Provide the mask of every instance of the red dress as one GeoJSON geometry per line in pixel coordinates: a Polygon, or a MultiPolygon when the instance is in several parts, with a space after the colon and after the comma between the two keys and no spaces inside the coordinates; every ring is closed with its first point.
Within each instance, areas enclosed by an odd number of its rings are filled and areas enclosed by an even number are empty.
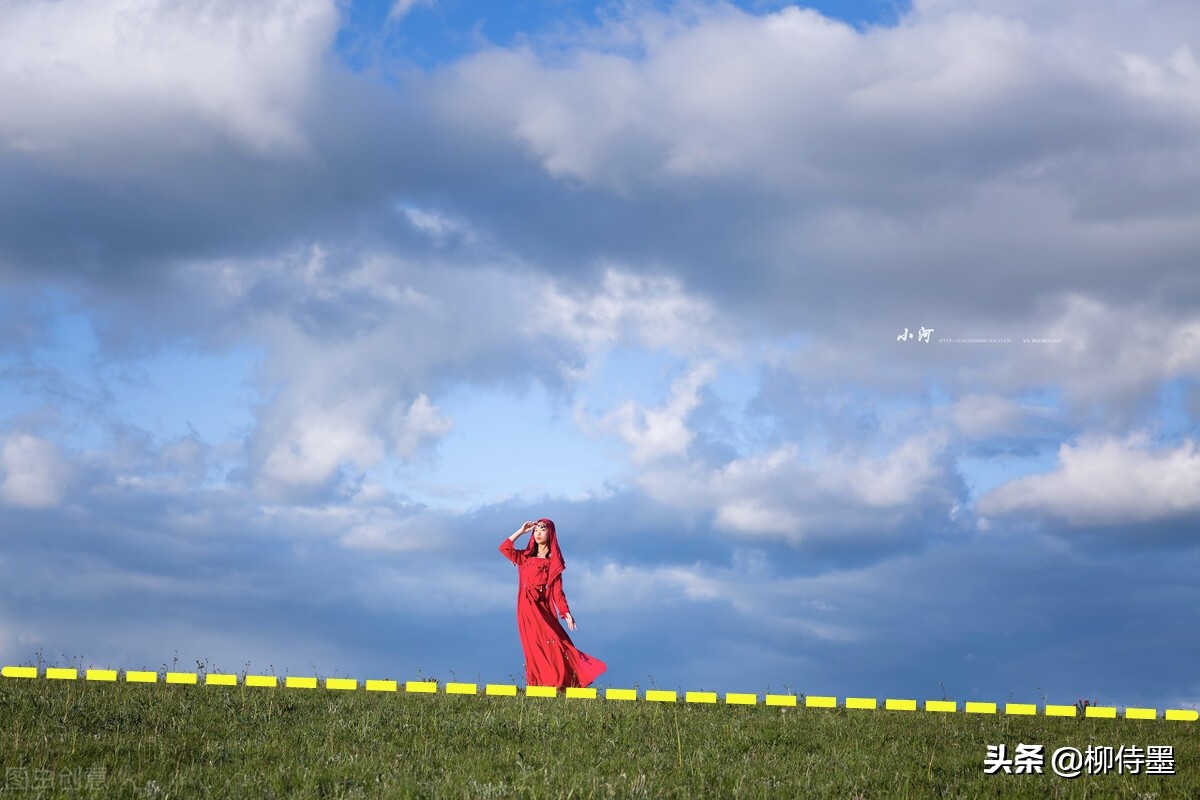
{"type": "Polygon", "coordinates": [[[511,540],[505,539],[500,546],[500,551],[519,568],[519,583],[516,608],[517,623],[525,659],[527,686],[587,687],[607,668],[605,663],[578,650],[559,621],[551,607],[552,600],[562,617],[570,612],[562,588],[561,574],[547,587],[551,559],[528,556],[515,548],[511,540]]]}

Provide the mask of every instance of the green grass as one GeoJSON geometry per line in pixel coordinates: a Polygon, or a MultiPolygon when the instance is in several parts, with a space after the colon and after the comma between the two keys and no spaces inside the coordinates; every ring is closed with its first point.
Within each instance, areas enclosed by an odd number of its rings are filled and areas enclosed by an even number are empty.
{"type": "Polygon", "coordinates": [[[333,798],[337,797],[544,798],[838,797],[845,798],[1003,797],[1192,798],[1200,796],[1200,724],[1180,722],[813,709],[553,699],[314,690],[37,680],[0,679],[0,797],[205,798],[333,798]],[[1089,746],[1172,745],[1176,775],[1085,775],[1070,781],[1052,774],[1048,757],[1058,746],[1089,746]],[[1043,775],[984,775],[986,744],[1045,744],[1047,761],[1043,775]],[[21,789],[21,780],[50,786],[21,789]]]}

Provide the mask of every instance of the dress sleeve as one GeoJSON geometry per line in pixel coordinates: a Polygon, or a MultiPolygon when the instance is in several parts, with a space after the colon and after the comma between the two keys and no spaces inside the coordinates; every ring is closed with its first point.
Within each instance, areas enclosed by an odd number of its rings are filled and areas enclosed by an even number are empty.
{"type": "Polygon", "coordinates": [[[500,544],[499,551],[515,565],[519,566],[521,557],[523,554],[517,551],[513,543],[510,539],[507,538],[500,544]]]}
{"type": "Polygon", "coordinates": [[[570,613],[569,609],[562,586],[561,575],[555,578],[550,588],[551,597],[559,612],[559,617],[564,617],[570,613]]]}

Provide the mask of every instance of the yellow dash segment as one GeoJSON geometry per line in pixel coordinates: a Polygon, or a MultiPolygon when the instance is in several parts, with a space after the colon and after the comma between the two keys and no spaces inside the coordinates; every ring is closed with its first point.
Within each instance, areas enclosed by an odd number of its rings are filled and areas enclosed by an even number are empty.
{"type": "Polygon", "coordinates": [[[436,693],[437,685],[435,681],[406,681],[406,691],[410,693],[436,693]]]}
{"type": "Polygon", "coordinates": [[[92,669],[88,669],[85,674],[87,680],[114,682],[117,680],[117,670],[92,669]]]}
{"type": "Polygon", "coordinates": [[[685,694],[685,702],[692,703],[717,703],[717,694],[714,692],[699,692],[687,691],[685,694]]]}
{"type": "Polygon", "coordinates": [[[630,701],[635,701],[637,698],[637,689],[618,689],[610,688],[605,690],[605,699],[609,700],[630,701]]]}
{"type": "Polygon", "coordinates": [[[326,689],[331,690],[357,690],[358,684],[357,679],[339,678],[327,678],[325,682],[326,689]]]}
{"type": "Polygon", "coordinates": [[[156,683],[158,679],[158,672],[142,671],[126,671],[125,676],[126,682],[133,683],[156,683]]]}
{"type": "Polygon", "coordinates": [[[807,696],[805,700],[806,707],[819,708],[836,708],[837,704],[837,698],[832,696],[807,696]]]}
{"type": "Polygon", "coordinates": [[[368,679],[365,686],[367,691],[373,691],[396,692],[398,688],[397,680],[390,680],[368,679]]]}
{"type": "Polygon", "coordinates": [[[877,698],[862,698],[846,697],[846,709],[875,710],[877,707],[877,698]]]}
{"type": "Polygon", "coordinates": [[[927,700],[924,704],[925,711],[929,712],[952,713],[957,712],[957,702],[945,700],[940,701],[936,700],[927,700]]]}
{"type": "Polygon", "coordinates": [[[78,676],[77,670],[73,668],[47,668],[45,677],[48,679],[69,680],[76,680],[78,676]]]}
{"type": "Polygon", "coordinates": [[[526,696],[535,697],[556,697],[557,693],[556,687],[552,686],[527,686],[526,691],[526,696]]]}
{"type": "Polygon", "coordinates": [[[967,701],[964,708],[965,712],[969,714],[973,713],[978,714],[997,714],[997,705],[993,702],[977,702],[967,701]]]}
{"type": "Polygon", "coordinates": [[[487,684],[485,688],[485,694],[495,696],[517,696],[517,685],[487,684]]]}
{"type": "Polygon", "coordinates": [[[725,698],[726,704],[740,704],[753,705],[757,704],[757,695],[749,693],[726,693],[725,698]]]}
{"type": "Polygon", "coordinates": [[[223,674],[217,673],[215,674],[206,674],[206,685],[237,686],[237,674],[223,674]]]}
{"type": "Polygon", "coordinates": [[[451,682],[446,684],[446,694],[464,694],[475,695],[478,691],[475,683],[460,683],[451,682]]]}
{"type": "Polygon", "coordinates": [[[1005,707],[1005,713],[1009,715],[1022,715],[1035,716],[1037,712],[1037,708],[1035,704],[1008,703],[1005,707]]]}
{"type": "Polygon", "coordinates": [[[245,685],[249,687],[277,687],[278,683],[277,677],[272,675],[247,675],[245,679],[245,685]]]}
{"type": "Polygon", "coordinates": [[[1168,709],[1165,713],[1165,719],[1171,721],[1188,721],[1193,722],[1197,720],[1200,714],[1195,710],[1168,709]]]}
{"type": "Polygon", "coordinates": [[[1125,716],[1130,719],[1151,720],[1157,719],[1157,710],[1153,708],[1127,708],[1125,712],[1125,716]]]}
{"type": "Polygon", "coordinates": [[[1077,709],[1075,705],[1059,705],[1049,704],[1045,706],[1045,716],[1064,717],[1075,717],[1077,709]]]}
{"type": "Polygon", "coordinates": [[[916,701],[909,699],[885,699],[885,710],[911,711],[916,711],[916,701]]]}
{"type": "Polygon", "coordinates": [[[193,685],[197,684],[198,678],[196,673],[167,672],[165,678],[167,684],[188,684],[193,685]]]}
{"type": "Polygon", "coordinates": [[[596,688],[570,687],[566,687],[566,698],[585,699],[596,699],[597,693],[596,688]]]}
{"type": "Polygon", "coordinates": [[[1090,718],[1116,718],[1116,707],[1087,706],[1085,709],[1085,717],[1090,718]]]}
{"type": "Polygon", "coordinates": [[[673,690],[647,690],[645,694],[645,700],[653,702],[677,702],[677,693],[673,690]]]}
{"type": "Polygon", "coordinates": [[[285,688],[316,689],[318,684],[317,678],[313,676],[287,676],[285,679],[285,688]]]}
{"type": "Polygon", "coordinates": [[[793,707],[797,705],[797,697],[794,695],[789,695],[767,694],[765,697],[765,703],[769,706],[778,706],[793,707]]]}
{"type": "Polygon", "coordinates": [[[0,673],[5,678],[37,678],[38,671],[36,667],[4,666],[0,673]]]}

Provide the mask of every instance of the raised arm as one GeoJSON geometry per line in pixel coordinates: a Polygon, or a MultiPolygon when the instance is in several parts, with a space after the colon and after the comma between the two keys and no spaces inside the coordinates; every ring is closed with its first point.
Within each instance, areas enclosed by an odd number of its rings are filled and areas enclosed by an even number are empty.
{"type": "Polygon", "coordinates": [[[515,548],[514,544],[515,540],[533,528],[534,522],[527,521],[519,529],[504,540],[499,547],[500,552],[507,558],[516,565],[520,564],[521,553],[515,548]]]}

